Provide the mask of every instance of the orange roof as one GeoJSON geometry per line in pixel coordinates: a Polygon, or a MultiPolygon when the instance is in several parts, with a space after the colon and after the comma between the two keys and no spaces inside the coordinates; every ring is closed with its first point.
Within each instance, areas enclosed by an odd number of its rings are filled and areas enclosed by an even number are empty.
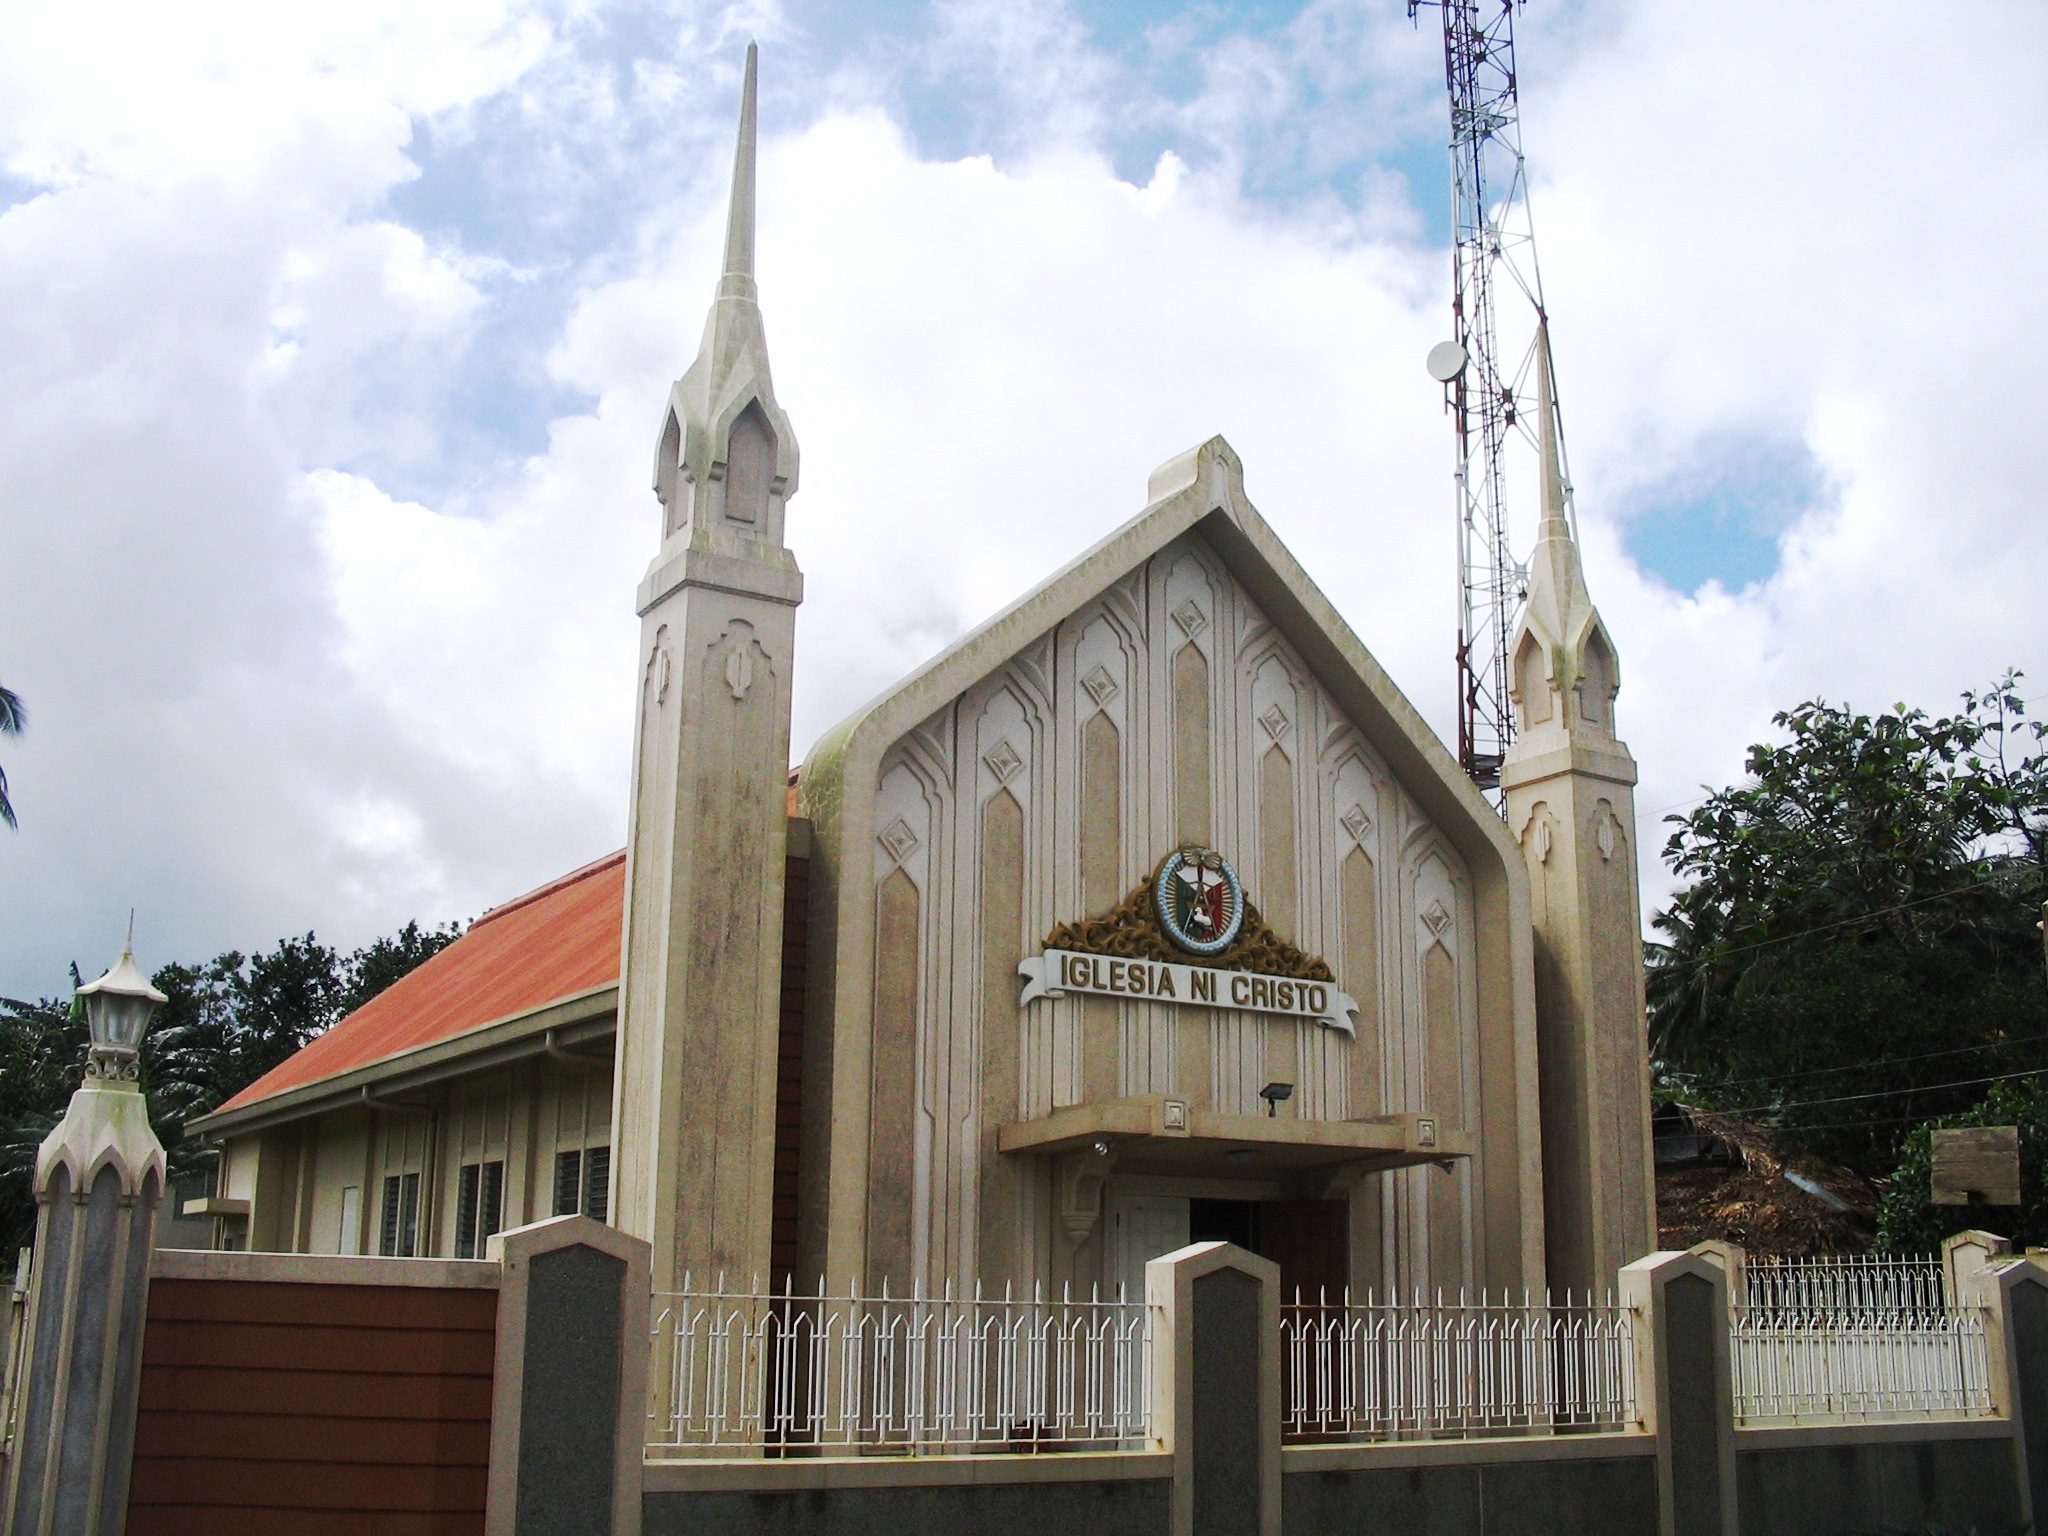
{"type": "Polygon", "coordinates": [[[461,937],[222,1105],[228,1110],[423,1046],[578,992],[617,982],[620,972],[626,853],[622,850],[479,916],[461,937]]]}

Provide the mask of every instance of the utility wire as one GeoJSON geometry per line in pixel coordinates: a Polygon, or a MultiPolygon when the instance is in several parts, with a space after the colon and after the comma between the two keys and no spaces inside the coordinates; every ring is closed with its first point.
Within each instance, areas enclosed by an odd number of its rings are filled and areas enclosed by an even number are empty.
{"type": "Polygon", "coordinates": [[[1768,1082],[1779,1082],[1830,1074],[1870,1070],[1961,1054],[2000,1049],[2048,1040],[2048,1033],[2044,1033],[1908,1056],[1883,1058],[1857,1063],[1776,1074],[1770,1074],[1691,1085],[1695,1091],[1709,1091],[1768,1082]]]}
{"type": "Polygon", "coordinates": [[[1815,926],[1806,930],[1720,950],[1691,960],[1663,962],[1654,968],[1661,972],[1695,969],[1744,952],[1794,941],[1934,902],[1946,900],[1971,891],[2002,883],[2002,877],[1993,875],[1950,890],[1933,894],[1889,907],[1876,909],[1815,926]]]}
{"type": "Polygon", "coordinates": [[[1768,1104],[1721,1110],[1708,1109],[1708,1113],[1733,1116],[1777,1110],[1811,1108],[1826,1105],[1905,1096],[1968,1086],[1976,1086],[2037,1076],[2048,1071],[2048,1067],[1918,1087],[1806,1100],[1796,1100],[1786,1104],[1768,1104]]]}
{"type": "Polygon", "coordinates": [[[1834,1131],[1903,1124],[1916,1124],[1943,1117],[1922,1113],[1848,1122],[1807,1124],[1784,1126],[1773,1125],[1759,1128],[1776,1133],[1792,1133],[1822,1131],[1834,1131]]]}

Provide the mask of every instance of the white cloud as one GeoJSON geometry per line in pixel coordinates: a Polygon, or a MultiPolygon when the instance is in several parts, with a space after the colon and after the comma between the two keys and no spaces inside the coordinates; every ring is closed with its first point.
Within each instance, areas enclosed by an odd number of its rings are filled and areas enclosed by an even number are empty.
{"type": "MultiPolygon", "coordinates": [[[[135,900],[151,955],[192,957],[314,926],[334,941],[476,911],[623,838],[636,583],[655,541],[647,472],[662,393],[693,353],[714,276],[725,153],[607,182],[601,129],[636,137],[657,107],[677,144],[721,141],[692,54],[718,45],[731,16],[670,19],[672,57],[611,57],[620,14],[465,4],[258,14],[195,40],[138,6],[100,57],[85,23],[17,12],[0,27],[0,158],[49,190],[0,213],[0,531],[13,581],[0,613],[0,677],[29,700],[32,732],[3,756],[25,829],[0,841],[0,990],[55,989],[64,958],[97,961],[135,900]],[[537,439],[427,491],[401,472],[477,426],[453,396],[465,350],[498,316],[525,218],[545,224],[582,154],[578,217],[608,188],[618,226],[521,337],[549,377],[498,381],[510,393],[578,400],[537,439]],[[420,118],[467,144],[531,147],[533,192],[464,245],[397,210],[420,118]]],[[[875,60],[820,59],[818,115],[788,119],[805,86],[768,50],[760,273],[778,385],[805,452],[789,535],[810,582],[799,630],[797,752],[819,730],[1134,512],[1153,464],[1219,430],[1244,454],[1252,496],[1419,705],[1449,724],[1449,434],[1419,360],[1443,331],[1444,263],[1372,172],[1362,213],[1355,187],[1305,185],[1282,202],[1245,195],[1270,151],[1309,175],[1342,163],[1333,90],[1375,91],[1399,125],[1431,102],[1429,40],[1331,0],[1262,39],[1153,40],[1193,66],[1193,98],[1144,97],[1144,74],[1105,60],[1060,6],[1008,15],[948,6],[916,68],[944,70],[930,91],[989,88],[988,158],[927,159],[869,95],[875,60]],[[1113,174],[1132,126],[1180,135],[1140,187],[1113,174]]],[[[2009,193],[2044,181],[2028,114],[2048,70],[2013,7],[2000,49],[1909,5],[1866,7],[1852,36],[1826,7],[1712,8],[1617,1],[1524,42],[1532,159],[1592,584],[1624,652],[1623,716],[1652,813],[1731,775],[1770,711],[1808,693],[1937,704],[2015,662],[2048,679],[2031,443],[2048,306],[2019,276],[2044,214],[2009,193]],[[1785,537],[1779,572],[1747,591],[1675,594],[1631,565],[1618,519],[1718,442],[1799,443],[1829,491],[1785,537]]]]}

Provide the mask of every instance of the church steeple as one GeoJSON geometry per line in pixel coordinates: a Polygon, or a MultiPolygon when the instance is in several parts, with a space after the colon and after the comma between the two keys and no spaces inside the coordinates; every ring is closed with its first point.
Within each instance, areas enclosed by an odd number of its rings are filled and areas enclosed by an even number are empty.
{"type": "Polygon", "coordinates": [[[754,272],[756,184],[756,47],[748,45],[721,276],[696,360],[672,388],[657,452],[653,486],[665,509],[664,538],[687,534],[694,547],[718,547],[729,539],[743,540],[729,552],[754,555],[783,544],[784,507],[797,486],[798,450],[792,427],[775,399],[754,272]]]}
{"type": "Polygon", "coordinates": [[[798,480],[796,437],[775,398],[754,278],[756,53],[748,47],[723,265],[698,355],[668,396],[655,468],[655,490],[665,510],[662,543],[638,592],[642,647],[616,1070],[612,1216],[621,1229],[650,1240],[655,1289],[675,1289],[687,1275],[767,1276],[770,1264],[785,867],[791,837],[786,813],[795,614],[803,579],[784,541],[784,507],[798,480]]]}
{"type": "Polygon", "coordinates": [[[1551,1288],[1581,1290],[1609,1285],[1615,1271],[1656,1246],[1633,789],[1637,765],[1615,733],[1613,706],[1619,683],[1617,652],[1589,594],[1571,522],[1559,443],[1550,339],[1544,323],[1537,335],[1538,407],[1541,414],[1542,510],[1524,614],[1512,639],[1512,693],[1520,728],[1501,769],[1509,826],[1522,848],[1529,879],[1534,940],[1545,1195],[1546,1258],[1551,1288]]]}
{"type": "Polygon", "coordinates": [[[1611,738],[1613,734],[1612,704],[1620,683],[1616,651],[1586,587],[1580,553],[1572,532],[1558,436],[1553,373],[1547,322],[1542,322],[1537,333],[1538,408],[1541,419],[1541,512],[1536,545],[1530,561],[1527,603],[1510,649],[1514,667],[1511,685],[1520,736],[1589,729],[1611,738]]]}

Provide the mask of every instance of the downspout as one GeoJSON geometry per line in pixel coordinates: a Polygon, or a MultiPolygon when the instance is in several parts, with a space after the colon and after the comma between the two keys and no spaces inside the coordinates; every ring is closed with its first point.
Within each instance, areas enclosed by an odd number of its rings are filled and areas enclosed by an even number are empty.
{"type": "Polygon", "coordinates": [[[610,1053],[604,1055],[588,1052],[574,1051],[557,1044],[557,1028],[551,1027],[545,1031],[543,1043],[545,1055],[550,1059],[568,1064],[586,1067],[612,1059],[610,1053]]]}

